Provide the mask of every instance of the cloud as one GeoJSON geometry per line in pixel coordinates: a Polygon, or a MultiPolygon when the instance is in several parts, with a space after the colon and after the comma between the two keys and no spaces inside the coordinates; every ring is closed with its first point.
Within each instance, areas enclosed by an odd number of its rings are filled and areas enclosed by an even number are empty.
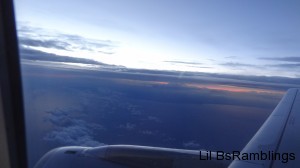
{"type": "Polygon", "coordinates": [[[300,63],[300,57],[298,57],[294,56],[296,57],[276,57],[278,58],[274,57],[270,58],[272,57],[263,57],[259,59],[267,60],[278,61],[291,62],[295,62],[300,63]]]}
{"type": "MultiPolygon", "coordinates": [[[[249,87],[254,88],[264,88],[269,87],[274,89],[275,88],[279,90],[284,90],[291,87],[300,87],[300,79],[298,78],[285,77],[275,76],[256,76],[244,74],[243,75],[229,74],[216,73],[192,72],[173,71],[153,70],[143,70],[127,69],[125,71],[132,75],[124,75],[124,74],[117,76],[120,78],[124,78],[128,79],[137,80],[133,75],[137,75],[140,80],[146,79],[139,74],[143,74],[147,75],[147,81],[164,81],[170,84],[167,86],[177,89],[181,82],[197,82],[208,83],[229,84],[233,84],[237,86],[249,87]]],[[[261,68],[268,68],[268,65],[261,65],[260,69],[261,68]]],[[[253,66],[258,66],[257,64],[253,66]]]]}
{"type": "Polygon", "coordinates": [[[63,56],[49,53],[43,52],[41,51],[28,48],[21,47],[20,50],[20,55],[21,59],[34,60],[46,61],[61,62],[78,63],[89,64],[102,65],[106,65],[106,64],[96,61],[90,59],[80,58],[71,57],[67,56],[63,56]]]}
{"type": "Polygon", "coordinates": [[[135,129],[136,125],[132,123],[127,122],[125,125],[121,125],[118,127],[123,128],[127,130],[130,131],[134,129],[135,129]]]}
{"type": "Polygon", "coordinates": [[[49,114],[48,115],[45,119],[45,121],[50,123],[53,127],[54,129],[50,132],[45,135],[44,140],[49,141],[53,141],[58,143],[62,145],[70,145],[89,146],[93,146],[91,147],[106,145],[104,144],[99,142],[93,137],[94,133],[94,131],[105,130],[105,128],[101,125],[94,123],[90,123],[86,121],[74,118],[69,114],[70,112],[58,109],[47,113],[49,114]]]}
{"type": "MultiPolygon", "coordinates": [[[[225,66],[234,69],[250,69],[248,68],[262,69],[272,71],[275,69],[280,70],[291,70],[294,68],[299,68],[300,66],[300,57],[283,57],[275,58],[263,57],[258,59],[269,60],[273,61],[284,62],[280,64],[271,64],[259,65],[251,64],[236,62],[230,62],[220,63],[219,65],[225,66]]],[[[292,74],[293,72],[289,73],[292,74]]]]}
{"type": "Polygon", "coordinates": [[[142,114],[142,112],[138,106],[130,104],[131,103],[126,104],[127,108],[127,109],[130,113],[130,114],[134,115],[138,115],[137,116],[142,114]]]}
{"type": "Polygon", "coordinates": [[[153,121],[159,123],[163,122],[157,117],[153,116],[149,116],[146,118],[150,121],[153,121]]]}
{"type": "Polygon", "coordinates": [[[257,65],[249,64],[240,63],[236,62],[228,62],[219,64],[220,65],[232,67],[257,67],[257,65]]]}
{"type": "Polygon", "coordinates": [[[148,130],[144,130],[139,132],[145,135],[154,135],[156,134],[152,131],[148,130]]]}
{"type": "Polygon", "coordinates": [[[40,47],[49,48],[53,48],[65,50],[69,50],[67,49],[72,45],[70,44],[69,43],[55,40],[42,40],[36,39],[24,38],[20,37],[22,38],[19,38],[19,43],[22,45],[34,47],[40,47]]]}
{"type": "Polygon", "coordinates": [[[287,64],[279,64],[267,65],[267,66],[280,68],[289,69],[300,68],[300,63],[294,63],[296,64],[289,63],[285,63],[287,64]]]}
{"type": "Polygon", "coordinates": [[[279,62],[278,64],[270,64],[264,65],[267,67],[285,69],[290,69],[299,68],[300,66],[300,57],[295,56],[292,56],[288,57],[262,57],[258,59],[267,60],[279,62]]]}
{"type": "Polygon", "coordinates": [[[206,68],[211,68],[213,67],[205,66],[200,66],[204,64],[203,63],[195,62],[178,61],[165,61],[163,62],[174,64],[172,65],[177,64],[179,64],[184,65],[188,67],[197,68],[203,68],[208,69],[206,68]]]}
{"type": "Polygon", "coordinates": [[[201,147],[200,146],[200,144],[195,142],[196,141],[189,141],[184,143],[183,142],[183,146],[186,148],[193,148],[193,149],[201,147]]]}
{"type": "Polygon", "coordinates": [[[208,69],[213,67],[203,66],[191,66],[193,65],[187,67],[199,68],[208,69]]]}
{"type": "Polygon", "coordinates": [[[54,49],[72,51],[83,51],[96,52],[104,54],[113,54],[117,44],[109,40],[103,40],[86,38],[78,35],[66,34],[65,34],[58,32],[52,32],[44,29],[27,26],[23,26],[23,27],[18,28],[18,35],[20,46],[33,47],[51,48],[54,49]]]}
{"type": "Polygon", "coordinates": [[[178,64],[183,64],[196,65],[202,65],[204,64],[196,62],[192,62],[178,61],[164,61],[164,62],[178,64]]]}
{"type": "Polygon", "coordinates": [[[73,126],[63,127],[58,130],[53,131],[47,134],[44,138],[44,140],[50,141],[54,141],[58,142],[63,145],[73,145],[84,146],[88,146],[92,147],[106,145],[104,144],[99,142],[93,139],[94,138],[90,135],[91,133],[91,131],[85,127],[80,126],[72,125],[73,126]]]}

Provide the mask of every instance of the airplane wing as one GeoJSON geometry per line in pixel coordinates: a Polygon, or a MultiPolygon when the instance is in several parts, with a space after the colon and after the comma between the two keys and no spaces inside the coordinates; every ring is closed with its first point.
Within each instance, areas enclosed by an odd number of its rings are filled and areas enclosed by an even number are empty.
{"type": "Polygon", "coordinates": [[[281,167],[296,168],[300,166],[300,159],[296,160],[297,154],[299,157],[300,147],[300,136],[299,132],[300,124],[300,89],[289,89],[275,109],[258,131],[241,152],[237,156],[233,153],[228,153],[227,157],[218,157],[218,152],[214,152],[189,150],[164,148],[128,145],[110,145],[93,148],[83,147],[67,147],[57,148],[49,152],[40,159],[35,168],[66,168],[70,167],[74,168],[81,167],[94,168],[98,167],[111,168],[187,168],[223,168],[227,167],[234,168],[262,168],[281,167]],[[200,158],[209,158],[202,160],[200,158]]]}
{"type": "MultiPolygon", "coordinates": [[[[181,168],[185,167],[192,168],[199,168],[203,167],[216,168],[223,168],[227,167],[231,162],[223,160],[225,161],[216,160],[216,153],[214,152],[211,153],[211,160],[199,160],[200,156],[200,151],[154,147],[139,146],[133,145],[108,145],[94,148],[82,147],[67,147],[57,148],[49,152],[45,155],[40,160],[35,167],[38,168],[80,168],[84,167],[89,168],[97,168],[101,167],[106,168],[181,168]]],[[[202,158],[208,158],[209,153],[203,150],[202,158]]]]}
{"type": "Polygon", "coordinates": [[[272,113],[255,135],[241,152],[241,155],[246,154],[243,156],[249,155],[252,153],[259,153],[260,157],[263,153],[268,154],[258,159],[251,159],[241,160],[237,159],[228,167],[233,168],[259,168],[282,167],[291,167],[293,168],[300,167],[300,158],[296,159],[297,156],[300,157],[300,117],[300,89],[289,89],[285,95],[272,113]]]}

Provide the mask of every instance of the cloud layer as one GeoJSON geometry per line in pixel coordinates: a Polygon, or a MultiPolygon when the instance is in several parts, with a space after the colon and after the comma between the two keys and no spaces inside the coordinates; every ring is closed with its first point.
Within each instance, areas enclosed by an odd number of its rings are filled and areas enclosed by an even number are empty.
{"type": "Polygon", "coordinates": [[[45,137],[44,136],[44,140],[49,141],[53,141],[62,145],[69,145],[88,146],[92,147],[106,145],[96,140],[95,140],[93,136],[95,131],[105,129],[104,127],[99,124],[92,123],[88,123],[88,122],[84,120],[78,119],[69,115],[70,112],[58,109],[54,111],[48,112],[48,116],[45,120],[51,124],[54,128],[51,132],[47,133],[45,137]]]}
{"type": "Polygon", "coordinates": [[[79,63],[87,64],[102,65],[106,65],[100,62],[89,59],[72,57],[59,55],[48,53],[41,51],[28,48],[21,47],[20,49],[20,53],[21,59],[34,60],[47,61],[60,62],[79,63]]]}
{"type": "Polygon", "coordinates": [[[274,57],[275,58],[267,57],[263,57],[259,59],[268,60],[277,61],[292,62],[300,62],[300,57],[295,57],[297,56],[293,57],[276,57],[278,58],[274,57]]]}
{"type": "Polygon", "coordinates": [[[85,51],[106,54],[113,54],[116,44],[113,42],[109,40],[99,40],[86,38],[78,35],[65,34],[58,32],[52,32],[44,29],[36,28],[28,26],[20,26],[22,27],[18,28],[18,32],[19,42],[21,46],[32,47],[48,48],[60,50],[71,51],[85,51]]]}

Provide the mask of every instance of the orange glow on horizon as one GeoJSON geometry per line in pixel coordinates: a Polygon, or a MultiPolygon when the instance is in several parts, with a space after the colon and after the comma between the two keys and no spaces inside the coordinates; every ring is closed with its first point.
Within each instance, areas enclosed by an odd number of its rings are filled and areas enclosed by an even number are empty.
{"type": "Polygon", "coordinates": [[[215,90],[224,91],[240,93],[246,93],[250,92],[263,93],[282,94],[284,94],[284,92],[282,91],[271,90],[265,89],[242,87],[227,85],[209,84],[198,84],[188,83],[184,85],[192,88],[205,89],[215,90]]]}

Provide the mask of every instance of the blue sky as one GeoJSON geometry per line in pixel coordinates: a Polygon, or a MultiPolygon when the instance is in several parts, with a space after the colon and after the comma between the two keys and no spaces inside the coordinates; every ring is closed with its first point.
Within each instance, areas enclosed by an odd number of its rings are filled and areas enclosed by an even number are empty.
{"type": "Polygon", "coordinates": [[[299,77],[300,67],[300,1],[296,0],[281,1],[277,0],[271,1],[253,0],[249,1],[239,0],[209,0],[205,1],[199,0],[153,0],[149,1],[133,0],[92,0],[88,1],[80,0],[75,1],[65,0],[40,1],[36,0],[16,0],[15,2],[18,26],[20,30],[20,36],[33,39],[65,41],[73,45],[67,49],[46,46],[26,46],[34,49],[57,54],[90,59],[111,64],[121,65],[131,68],[157,69],[206,72],[231,74],[299,77]],[[71,39],[70,35],[80,36],[81,42],[71,39]],[[105,48],[98,45],[89,45],[95,43],[106,44],[105,48]],[[82,39],[89,42],[82,44],[82,39]],[[83,44],[88,47],[78,47],[83,44]]]}

